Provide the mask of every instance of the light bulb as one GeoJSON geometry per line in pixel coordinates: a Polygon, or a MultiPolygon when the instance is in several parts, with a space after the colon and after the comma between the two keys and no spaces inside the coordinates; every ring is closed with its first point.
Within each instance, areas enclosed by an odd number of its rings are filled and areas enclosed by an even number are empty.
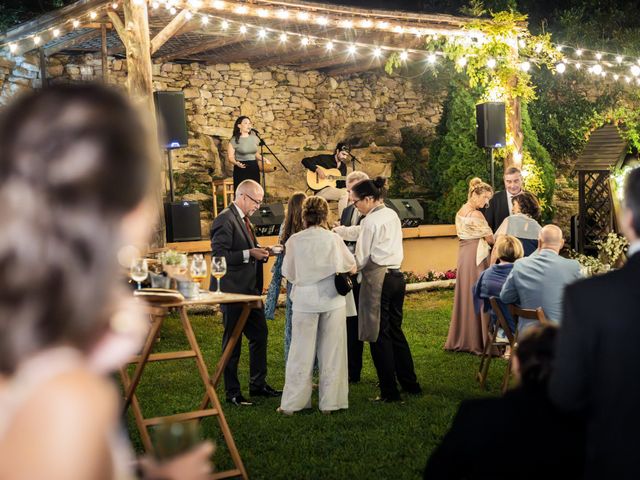
{"type": "Polygon", "coordinates": [[[90,12],[90,18],[92,19],[96,19],[97,15],[98,14],[94,11],[90,12]]]}
{"type": "Polygon", "coordinates": [[[636,76],[640,75],[640,67],[634,64],[634,65],[631,66],[630,70],[632,75],[638,77],[636,76]]]}
{"type": "Polygon", "coordinates": [[[351,20],[345,19],[346,20],[342,20],[341,23],[342,28],[349,29],[350,29],[353,27],[353,23],[351,20]]]}
{"type": "Polygon", "coordinates": [[[201,17],[201,21],[202,25],[207,25],[209,23],[209,19],[208,16],[204,15],[201,17]]]}
{"type": "Polygon", "coordinates": [[[177,11],[175,7],[171,7],[169,11],[171,15],[175,15],[177,12],[177,11]]]}
{"type": "Polygon", "coordinates": [[[528,72],[530,69],[530,62],[526,61],[525,61],[520,64],[521,71],[528,72]]]}
{"type": "Polygon", "coordinates": [[[267,10],[263,9],[258,9],[258,11],[257,12],[259,17],[265,18],[269,16],[269,12],[267,10]]]}
{"type": "Polygon", "coordinates": [[[225,2],[221,0],[215,0],[214,2],[213,0],[212,6],[216,9],[221,10],[225,8],[225,2]]]}
{"type": "Polygon", "coordinates": [[[239,29],[240,33],[245,34],[246,34],[247,30],[247,27],[245,25],[241,25],[239,29]]]}
{"type": "Polygon", "coordinates": [[[304,46],[308,46],[310,42],[309,38],[307,37],[303,37],[301,40],[301,44],[304,46]]]}
{"type": "MultiPolygon", "coordinates": [[[[601,74],[603,70],[601,65],[600,64],[596,64],[592,66],[591,69],[594,74],[599,75],[601,74]]],[[[640,70],[639,68],[639,72],[640,74],[640,70]]]]}
{"type": "Polygon", "coordinates": [[[382,53],[382,50],[378,47],[376,47],[372,52],[374,57],[380,57],[382,53]]]}
{"type": "Polygon", "coordinates": [[[283,33],[280,34],[279,38],[280,42],[284,43],[285,42],[287,41],[287,34],[283,32],[283,33]]]}
{"type": "Polygon", "coordinates": [[[435,64],[437,59],[437,56],[434,54],[430,54],[427,58],[428,62],[432,64],[435,64]]]}
{"type": "Polygon", "coordinates": [[[326,50],[331,51],[334,47],[334,45],[332,41],[328,41],[325,46],[326,50]]]}
{"type": "Polygon", "coordinates": [[[466,57],[461,57],[457,60],[457,64],[461,67],[462,67],[466,66],[467,62],[467,61],[466,57]]]}
{"type": "Polygon", "coordinates": [[[224,19],[221,23],[221,26],[222,30],[227,30],[229,27],[229,22],[225,20],[224,19]]]}
{"type": "Polygon", "coordinates": [[[33,39],[34,45],[39,45],[41,42],[41,38],[39,36],[35,36],[33,39]]]}
{"type": "Polygon", "coordinates": [[[117,2],[113,2],[111,5],[112,9],[116,10],[118,8],[118,4],[117,2]]]}
{"type": "Polygon", "coordinates": [[[277,13],[278,17],[282,19],[286,19],[289,18],[289,14],[288,10],[284,9],[280,9],[277,13]]]}
{"type": "Polygon", "coordinates": [[[53,33],[54,38],[57,38],[60,34],[60,30],[56,28],[57,29],[54,29],[52,33],[53,33]]]}
{"type": "Polygon", "coordinates": [[[623,57],[619,55],[617,57],[616,55],[616,60],[619,64],[622,63],[623,59],[623,57]]]}
{"type": "Polygon", "coordinates": [[[495,67],[497,63],[495,59],[493,58],[489,58],[487,61],[487,67],[491,69],[495,68],[495,67]]]}
{"type": "Polygon", "coordinates": [[[323,16],[319,16],[316,20],[317,23],[322,26],[326,26],[328,24],[328,20],[327,18],[323,16]]]}
{"type": "Polygon", "coordinates": [[[11,53],[15,53],[17,49],[17,45],[13,43],[9,44],[9,49],[11,53]]]}
{"type": "Polygon", "coordinates": [[[370,28],[373,26],[373,22],[371,20],[367,19],[364,20],[360,22],[362,23],[360,23],[363,28],[370,28]]]}
{"type": "Polygon", "coordinates": [[[583,50],[581,49],[579,49],[575,51],[576,55],[580,57],[583,53],[583,50]]]}
{"type": "Polygon", "coordinates": [[[600,60],[602,58],[602,54],[598,52],[595,56],[597,60],[600,60]]]}
{"type": "Polygon", "coordinates": [[[267,33],[265,29],[263,28],[258,31],[258,36],[260,39],[264,39],[267,35],[267,33]]]}
{"type": "Polygon", "coordinates": [[[348,53],[352,55],[355,55],[357,51],[357,47],[353,44],[352,44],[348,46],[348,53]]]}
{"type": "Polygon", "coordinates": [[[78,21],[77,19],[72,21],[72,24],[74,28],[77,28],[80,24],[79,19],[78,21]]]}
{"type": "Polygon", "coordinates": [[[186,19],[189,20],[191,19],[193,15],[190,11],[186,11],[185,16],[186,19]]]}
{"type": "Polygon", "coordinates": [[[305,11],[299,11],[297,14],[297,18],[300,20],[305,21],[309,19],[309,13],[305,11]]]}
{"type": "Polygon", "coordinates": [[[243,5],[240,5],[235,8],[235,13],[242,15],[246,14],[248,12],[248,8],[247,7],[243,5]]]}
{"type": "Polygon", "coordinates": [[[561,62],[556,65],[556,71],[561,74],[565,72],[566,68],[566,65],[562,62],[561,62]]]}

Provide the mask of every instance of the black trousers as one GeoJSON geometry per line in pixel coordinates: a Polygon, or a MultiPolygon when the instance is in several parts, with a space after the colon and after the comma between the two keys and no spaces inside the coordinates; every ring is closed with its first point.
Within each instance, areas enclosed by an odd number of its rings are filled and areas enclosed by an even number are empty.
{"type": "Polygon", "coordinates": [[[420,393],[421,389],[416,376],[412,357],[408,343],[402,330],[403,305],[406,287],[404,278],[400,271],[386,273],[384,281],[381,298],[380,329],[377,341],[370,344],[372,357],[378,376],[382,398],[390,400],[398,400],[400,396],[397,386],[397,381],[405,391],[411,393],[420,393]]]}
{"type": "MultiPolygon", "coordinates": [[[[360,381],[362,366],[362,359],[364,342],[359,340],[358,329],[358,315],[347,317],[347,340],[348,362],[348,377],[350,382],[356,382],[360,381]]],[[[358,307],[359,299],[359,293],[360,287],[356,280],[355,274],[352,278],[353,282],[353,291],[356,308],[358,307]]]]}
{"type": "Polygon", "coordinates": [[[233,170],[234,192],[240,183],[245,180],[250,179],[260,183],[260,172],[258,162],[254,160],[255,161],[241,161],[245,166],[245,168],[239,168],[236,166],[234,166],[233,170]]]}
{"type": "MultiPolygon", "coordinates": [[[[250,389],[258,389],[264,386],[266,382],[267,366],[267,343],[268,331],[263,308],[251,310],[243,331],[249,342],[250,381],[249,385],[250,389]]],[[[234,349],[224,372],[225,391],[227,399],[234,397],[241,394],[241,390],[237,372],[241,351],[242,337],[240,337],[234,349]]],[[[242,304],[228,304],[222,306],[224,330],[222,345],[224,350],[239,318],[243,308],[242,304]]]]}

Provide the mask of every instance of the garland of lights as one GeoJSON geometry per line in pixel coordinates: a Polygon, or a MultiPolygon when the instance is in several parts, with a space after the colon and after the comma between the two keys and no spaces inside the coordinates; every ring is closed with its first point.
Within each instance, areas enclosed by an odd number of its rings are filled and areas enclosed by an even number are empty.
{"type": "MultiPolygon", "coordinates": [[[[407,27],[399,23],[388,21],[388,15],[365,14],[313,6],[296,5],[289,8],[276,8],[260,5],[215,0],[207,2],[200,0],[166,0],[149,2],[153,10],[163,7],[172,15],[176,15],[179,9],[186,9],[187,21],[199,15],[202,25],[215,27],[215,20],[221,30],[226,31],[233,26],[237,26],[237,32],[244,36],[255,30],[258,40],[265,41],[274,33],[280,43],[285,43],[290,38],[299,38],[301,47],[323,44],[328,52],[333,52],[336,46],[345,45],[344,54],[354,58],[361,48],[367,50],[375,58],[381,58],[385,52],[395,53],[402,62],[413,61],[425,61],[433,66],[439,57],[446,56],[442,51],[432,51],[348,41],[305,34],[230,19],[198,11],[207,3],[212,8],[221,12],[230,11],[238,15],[262,18],[277,18],[285,22],[292,20],[328,27],[339,27],[349,30],[361,29],[386,31],[399,35],[412,35],[425,39],[425,43],[436,42],[442,37],[445,41],[462,42],[467,46],[476,45],[480,46],[488,40],[479,30],[438,30],[429,28],[407,27]],[[338,15],[330,15],[336,11],[338,15]]],[[[640,60],[617,54],[563,45],[554,45],[558,52],[571,51],[576,58],[563,57],[555,66],[555,73],[563,74],[570,65],[576,70],[584,69],[597,77],[606,78],[640,85],[640,60]]],[[[12,54],[17,53],[18,45],[30,41],[34,49],[43,43],[43,37],[57,38],[66,33],[79,28],[88,20],[94,21],[109,8],[117,11],[122,1],[114,1],[105,6],[32,35],[21,41],[5,44],[12,54]]],[[[521,56],[520,70],[528,72],[536,61],[535,57],[521,56]]],[[[522,37],[516,46],[524,49],[528,47],[537,55],[542,49],[541,45],[529,45],[522,37]]],[[[455,59],[458,67],[465,67],[469,55],[455,59]]],[[[489,58],[485,66],[490,70],[495,67],[498,58],[489,58]]],[[[144,3],[148,0],[132,0],[138,4],[144,3]]],[[[264,3],[272,3],[267,0],[258,0],[264,3]]]]}

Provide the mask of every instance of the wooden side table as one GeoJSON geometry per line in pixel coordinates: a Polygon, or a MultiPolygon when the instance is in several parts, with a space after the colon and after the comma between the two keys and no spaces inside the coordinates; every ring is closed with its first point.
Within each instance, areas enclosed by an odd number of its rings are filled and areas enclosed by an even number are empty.
{"type": "Polygon", "coordinates": [[[156,289],[142,289],[133,293],[136,297],[146,300],[151,321],[151,327],[144,345],[140,354],[130,359],[128,364],[135,364],[135,371],[130,376],[126,365],[119,370],[124,389],[124,399],[123,414],[131,406],[145,451],[153,453],[154,449],[148,428],[167,421],[179,422],[212,416],[216,418],[235,468],[229,471],[217,472],[210,478],[221,478],[238,477],[247,480],[248,476],[223,412],[222,406],[215,389],[237,343],[241,336],[251,309],[261,307],[262,298],[258,296],[225,293],[220,295],[207,292],[194,299],[186,299],[176,291],[156,289]],[[194,411],[159,417],[146,418],[143,414],[136,392],[147,362],[180,360],[194,357],[205,392],[200,408],[194,411]],[[187,314],[187,307],[197,305],[218,305],[228,303],[243,303],[243,310],[238,321],[215,369],[215,373],[210,376],[187,314]],[[165,319],[170,309],[178,309],[182,326],[190,347],[188,350],[158,353],[151,353],[165,319]]]}
{"type": "Polygon", "coordinates": [[[217,198],[220,193],[222,196],[223,204],[223,208],[226,208],[233,200],[235,194],[233,184],[233,178],[226,178],[224,179],[214,179],[212,182],[212,189],[213,207],[214,219],[218,214],[217,198]]]}

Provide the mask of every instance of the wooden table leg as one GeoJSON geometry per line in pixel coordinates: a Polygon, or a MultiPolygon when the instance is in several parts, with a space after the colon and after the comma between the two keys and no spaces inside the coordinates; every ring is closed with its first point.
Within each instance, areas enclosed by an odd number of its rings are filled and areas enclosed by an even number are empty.
{"type": "MultiPolygon", "coordinates": [[[[217,419],[230,454],[237,470],[234,475],[231,475],[235,472],[218,472],[217,476],[222,478],[227,476],[226,473],[230,476],[241,476],[244,480],[249,478],[228,425],[212,381],[211,380],[203,357],[198,344],[187,314],[186,307],[180,307],[180,315],[184,330],[191,347],[196,352],[196,363],[202,380],[206,389],[207,403],[210,402],[213,407],[217,412],[217,419]]],[[[227,362],[231,352],[240,335],[248,317],[251,308],[250,304],[246,304],[236,327],[241,326],[239,330],[235,329],[229,343],[232,347],[227,356],[227,362]]],[[[223,362],[224,354],[219,363],[223,362]]]]}

